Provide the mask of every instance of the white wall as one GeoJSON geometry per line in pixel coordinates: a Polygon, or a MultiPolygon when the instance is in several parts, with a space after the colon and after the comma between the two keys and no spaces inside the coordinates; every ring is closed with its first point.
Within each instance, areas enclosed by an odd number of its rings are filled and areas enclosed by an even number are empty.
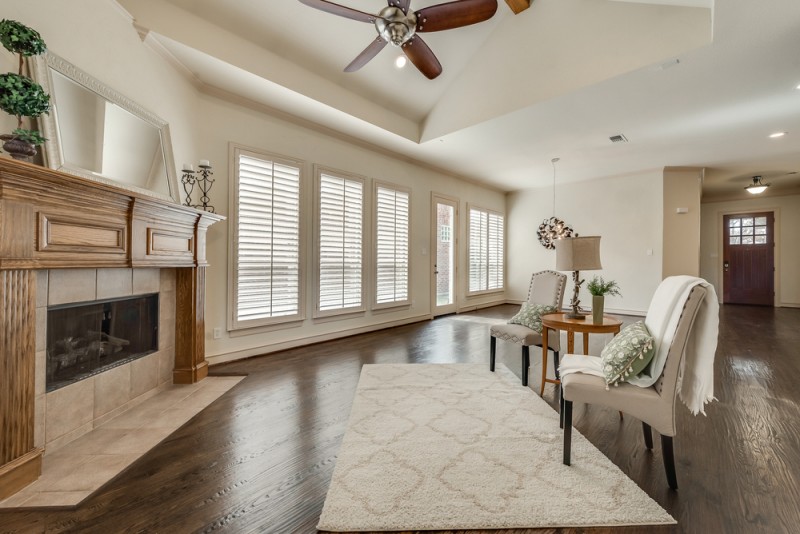
{"type": "MultiPolygon", "coordinates": [[[[459,255],[462,261],[459,276],[458,306],[465,309],[505,300],[505,293],[469,298],[465,297],[466,277],[466,206],[468,202],[501,212],[505,212],[505,194],[478,186],[307,127],[199,92],[164,59],[141,41],[125,12],[111,0],[84,0],[78,2],[33,1],[4,3],[0,16],[17,20],[39,31],[52,51],[169,122],[177,165],[210,159],[214,167],[216,182],[211,192],[212,203],[223,216],[229,214],[229,182],[228,153],[230,141],[305,160],[309,174],[314,163],[412,187],[412,211],[411,298],[413,303],[409,308],[356,315],[334,320],[314,321],[310,319],[291,327],[275,328],[245,335],[229,336],[226,331],[228,307],[227,289],[229,222],[218,223],[209,229],[206,313],[206,353],[212,363],[233,357],[251,356],[286,347],[428,317],[430,313],[430,200],[432,191],[460,198],[459,255]],[[222,339],[214,340],[211,334],[216,326],[223,329],[222,339]]],[[[306,246],[306,301],[308,318],[313,308],[311,239],[306,246]]],[[[0,69],[16,70],[15,57],[0,51],[0,69]]],[[[2,116],[0,126],[4,132],[15,127],[13,118],[2,116]]],[[[311,235],[310,196],[306,204],[306,231],[311,235]]]]}
{"type": "MultiPolygon", "coordinates": [[[[407,162],[353,143],[232,103],[203,94],[200,101],[203,116],[202,145],[209,148],[201,156],[214,162],[227,162],[229,141],[305,161],[308,177],[312,177],[312,165],[317,164],[354,173],[373,179],[401,184],[411,188],[411,307],[352,315],[335,320],[312,320],[310,316],[315,304],[313,291],[313,252],[311,239],[306,240],[306,321],[294,327],[256,329],[247,335],[225,335],[219,340],[207,339],[207,353],[212,362],[234,357],[250,356],[296,344],[327,339],[342,332],[353,333],[381,325],[388,325],[427,318],[431,312],[430,275],[430,227],[431,191],[460,198],[459,253],[461,264],[459,275],[458,304],[461,309],[505,301],[504,293],[466,298],[466,206],[468,202],[501,212],[505,212],[505,195],[407,162]]],[[[224,260],[228,252],[230,220],[213,226],[209,233],[209,259],[206,325],[209,332],[215,327],[224,328],[227,323],[227,266],[224,260]]],[[[226,166],[215,164],[215,179],[213,201],[219,213],[229,214],[229,172],[226,166]]],[[[311,199],[307,194],[305,205],[306,236],[312,236],[311,199]]]]}
{"type": "MultiPolygon", "coordinates": [[[[69,61],[123,95],[169,122],[176,161],[193,158],[196,151],[196,122],[198,105],[197,92],[169,63],[143,43],[125,12],[110,0],[82,0],[78,2],[61,2],[49,0],[27,0],[23,2],[3,2],[0,17],[19,21],[39,31],[51,51],[69,61]]],[[[0,72],[17,71],[17,57],[0,46],[0,72]]],[[[16,120],[0,112],[0,132],[10,132],[16,125],[16,120]]]]}
{"type": "MultiPolygon", "coordinates": [[[[662,253],[662,193],[663,174],[660,169],[641,173],[613,177],[587,182],[571,183],[557,186],[557,216],[573,226],[581,236],[600,235],[603,270],[582,272],[582,277],[589,281],[594,274],[618,281],[623,297],[607,297],[606,310],[622,313],[645,314],[651,298],[661,279],[662,253]]],[[[509,264],[508,275],[508,299],[522,301],[526,296],[531,274],[536,271],[555,268],[555,251],[545,249],[538,241],[536,232],[541,221],[552,215],[552,188],[546,187],[509,194],[507,206],[509,264]]],[[[580,296],[582,306],[591,307],[591,298],[584,284],[580,296]]],[[[569,302],[573,289],[570,276],[565,297],[565,305],[569,302]]]]}
{"type": "Polygon", "coordinates": [[[664,217],[663,224],[663,246],[670,254],[664,254],[662,261],[662,277],[677,275],[699,276],[700,235],[697,230],[700,225],[701,215],[700,205],[703,173],[703,168],[668,167],[664,169],[663,194],[664,217]],[[678,214],[678,209],[687,211],[678,214]]]}
{"type": "Polygon", "coordinates": [[[777,272],[775,281],[776,305],[785,306],[800,307],[800,240],[797,236],[797,232],[800,227],[800,195],[772,197],[757,197],[746,200],[708,203],[702,205],[701,228],[701,253],[700,276],[712,283],[721,302],[723,297],[722,278],[722,218],[724,214],[742,213],[754,210],[776,212],[775,231],[776,249],[775,264],[777,272]]]}

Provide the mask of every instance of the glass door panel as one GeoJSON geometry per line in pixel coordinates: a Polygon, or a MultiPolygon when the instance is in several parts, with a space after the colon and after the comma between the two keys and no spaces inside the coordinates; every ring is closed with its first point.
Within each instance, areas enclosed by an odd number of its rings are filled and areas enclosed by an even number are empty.
{"type": "Polygon", "coordinates": [[[453,199],[434,196],[433,201],[432,220],[433,218],[432,240],[435,244],[435,249],[432,255],[433,268],[432,287],[433,315],[436,316],[456,312],[456,290],[457,274],[456,261],[458,201],[453,199]]]}

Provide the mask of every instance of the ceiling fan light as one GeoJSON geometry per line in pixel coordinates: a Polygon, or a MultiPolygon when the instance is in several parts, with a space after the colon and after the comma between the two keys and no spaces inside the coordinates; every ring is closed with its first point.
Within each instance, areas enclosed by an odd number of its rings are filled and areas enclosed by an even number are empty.
{"type": "Polygon", "coordinates": [[[754,194],[759,194],[764,192],[771,184],[763,184],[761,180],[762,176],[753,176],[753,183],[749,185],[744,188],[748,193],[754,194]]]}

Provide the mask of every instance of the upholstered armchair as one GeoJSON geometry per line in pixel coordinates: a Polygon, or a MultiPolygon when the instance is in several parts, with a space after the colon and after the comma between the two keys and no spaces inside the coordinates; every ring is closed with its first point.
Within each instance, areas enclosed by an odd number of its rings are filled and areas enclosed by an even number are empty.
{"type": "MultiPolygon", "coordinates": [[[[542,346],[542,338],[541,334],[525,326],[516,324],[498,324],[492,326],[490,330],[490,371],[495,372],[496,344],[497,339],[521,345],[522,359],[522,385],[527,386],[530,363],[529,346],[542,346]]],[[[555,271],[546,270],[532,274],[527,300],[529,304],[553,305],[559,311],[562,306],[567,276],[555,271]]],[[[558,358],[560,347],[560,335],[549,335],[548,348],[554,352],[555,368],[558,368],[558,358]]],[[[547,365],[545,360],[542,365],[547,365]]]]}
{"type": "MultiPolygon", "coordinates": [[[[657,298],[668,301],[673,300],[671,315],[663,313],[656,323],[664,327],[661,332],[651,331],[657,352],[662,345],[669,344],[660,377],[653,372],[652,380],[656,382],[647,388],[625,382],[607,387],[605,378],[586,372],[569,372],[564,369],[574,361],[579,361],[581,356],[565,356],[561,374],[562,400],[561,410],[564,433],[563,463],[570,466],[573,403],[600,404],[630,415],[642,421],[645,446],[649,449],[653,449],[652,427],[660,434],[663,459],[669,488],[677,489],[673,444],[676,428],[675,403],[680,387],[682,399],[686,402],[686,387],[681,387],[679,377],[683,371],[684,381],[687,381],[684,363],[687,347],[695,347],[697,342],[692,336],[697,323],[698,312],[706,298],[715,300],[709,304],[718,316],[716,297],[711,287],[700,284],[692,286],[681,307],[681,301],[673,296],[657,290],[647,315],[650,320],[653,308],[658,308],[657,298]]],[[[716,322],[711,322],[712,327],[704,335],[713,338],[713,342],[705,346],[706,357],[711,357],[711,369],[713,377],[713,353],[716,347],[716,322]]],[[[701,412],[703,400],[700,404],[701,412]]]]}

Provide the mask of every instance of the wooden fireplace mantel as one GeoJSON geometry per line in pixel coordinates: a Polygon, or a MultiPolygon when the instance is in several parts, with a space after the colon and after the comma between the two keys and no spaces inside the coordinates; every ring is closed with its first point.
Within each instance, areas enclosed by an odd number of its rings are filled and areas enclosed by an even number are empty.
{"type": "Polygon", "coordinates": [[[35,270],[71,268],[122,268],[143,267],[176,268],[176,322],[174,383],[194,383],[207,376],[207,363],[204,356],[204,311],[207,228],[224,217],[111,185],[21,162],[0,157],[0,499],[8,497],[40,476],[42,450],[34,446],[35,354],[35,270]]]}

